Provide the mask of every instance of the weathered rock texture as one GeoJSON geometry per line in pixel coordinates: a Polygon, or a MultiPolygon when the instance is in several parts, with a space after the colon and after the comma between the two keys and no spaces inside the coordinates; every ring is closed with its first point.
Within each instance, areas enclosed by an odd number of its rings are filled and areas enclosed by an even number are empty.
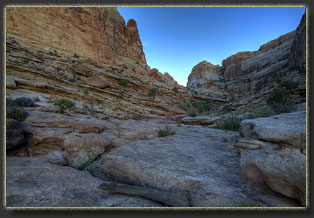
{"type": "Polygon", "coordinates": [[[259,118],[251,120],[244,120],[241,124],[240,134],[244,137],[239,140],[235,145],[241,152],[241,158],[240,165],[243,172],[246,177],[254,182],[266,185],[271,189],[288,197],[299,200],[303,206],[306,206],[306,165],[305,146],[306,136],[305,111],[283,114],[265,118],[259,118]]]}
{"type": "Polygon", "coordinates": [[[126,26],[123,19],[115,8],[37,7],[8,7],[6,13],[6,63],[7,89],[8,97],[19,96],[25,96],[29,97],[38,96],[42,102],[43,110],[49,110],[54,100],[65,98],[74,101],[82,113],[89,113],[83,110],[83,103],[94,109],[93,113],[98,117],[112,116],[121,119],[125,119],[140,116],[149,118],[153,115],[172,115],[185,113],[178,106],[182,99],[189,96],[186,88],[177,84],[169,74],[162,74],[156,69],[151,69],[146,63],[139,34],[135,20],[130,19],[126,26]],[[158,90],[154,98],[147,95],[153,88],[158,90]],[[84,87],[89,89],[88,95],[83,93],[84,87]],[[179,92],[172,91],[175,86],[179,92]]]}
{"type": "Polygon", "coordinates": [[[306,15],[304,14],[298,27],[297,26],[295,37],[292,45],[291,50],[289,61],[290,61],[290,66],[294,67],[298,66],[301,67],[305,67],[306,61],[306,15]]]}
{"type": "Polygon", "coordinates": [[[198,91],[204,89],[211,91],[211,94],[217,97],[225,96],[233,98],[243,96],[248,94],[255,89],[257,83],[263,87],[269,86],[270,87],[274,84],[276,80],[288,74],[292,67],[305,67],[305,37],[306,33],[305,28],[305,15],[303,15],[302,19],[296,30],[281,36],[259,47],[259,50],[252,52],[240,52],[227,58],[222,62],[222,66],[217,65],[215,66],[208,62],[203,61],[194,67],[188,79],[187,87],[198,91]]]}
{"type": "Polygon", "coordinates": [[[145,56],[142,49],[142,45],[135,20],[130,19],[126,27],[124,19],[118,12],[116,8],[94,7],[35,7],[8,7],[6,10],[6,29],[7,33],[11,33],[30,40],[44,46],[72,56],[76,54],[80,57],[84,57],[89,58],[96,62],[114,64],[119,60],[119,56],[130,58],[134,63],[137,61],[142,64],[146,64],[145,56]]]}
{"type": "Polygon", "coordinates": [[[239,168],[239,154],[233,145],[237,138],[238,133],[202,127],[197,125],[191,126],[182,125],[180,128],[173,124],[172,127],[176,131],[175,135],[147,140],[131,142],[112,151],[103,157],[102,162],[101,169],[105,175],[115,181],[121,183],[155,189],[165,192],[171,192],[175,194],[179,192],[187,192],[189,201],[185,204],[192,206],[203,206],[207,207],[216,206],[238,206],[243,202],[259,202],[260,206],[293,205],[294,203],[264,192],[255,187],[248,181],[244,179],[239,168]]]}
{"type": "Polygon", "coordinates": [[[58,166],[48,163],[42,158],[29,157],[7,157],[6,161],[7,165],[6,170],[6,206],[9,207],[162,207],[162,205],[136,196],[119,195],[111,194],[107,191],[98,189],[99,186],[103,181],[90,175],[87,171],[79,171],[70,167],[64,167],[58,166]]]}

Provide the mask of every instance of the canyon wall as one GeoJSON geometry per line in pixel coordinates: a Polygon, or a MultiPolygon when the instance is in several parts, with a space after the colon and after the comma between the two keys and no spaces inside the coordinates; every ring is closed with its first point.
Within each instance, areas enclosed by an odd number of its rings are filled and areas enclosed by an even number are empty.
{"type": "Polygon", "coordinates": [[[87,107],[99,118],[110,116],[121,119],[125,119],[138,117],[153,118],[157,116],[172,115],[185,113],[178,106],[184,98],[189,96],[186,88],[178,84],[168,73],[162,74],[156,69],[152,69],[147,65],[136,21],[132,18],[126,23],[115,8],[111,7],[107,8],[89,7],[83,8],[73,7],[6,7],[6,74],[7,98],[25,97],[40,98],[38,110],[53,111],[57,109],[52,103],[61,98],[65,98],[74,101],[76,105],[75,113],[89,113],[87,107]],[[83,89],[88,89],[88,94],[84,93],[83,89]]]}
{"type": "Polygon", "coordinates": [[[300,23],[296,30],[283,35],[261,46],[257,51],[251,52],[240,52],[227,58],[222,62],[222,66],[217,65],[214,67],[209,61],[205,66],[203,61],[194,67],[188,79],[187,87],[190,89],[216,89],[217,85],[224,88],[220,90],[222,91],[217,93],[217,97],[226,93],[223,90],[228,92],[232,97],[237,97],[245,95],[254,90],[257,84],[261,84],[263,86],[273,83],[278,79],[287,74],[292,67],[299,66],[305,67],[305,14],[304,14],[300,23]],[[212,76],[216,74],[216,78],[212,76]],[[210,68],[207,66],[213,66],[210,68]],[[223,80],[223,85],[221,84],[223,80]]]}

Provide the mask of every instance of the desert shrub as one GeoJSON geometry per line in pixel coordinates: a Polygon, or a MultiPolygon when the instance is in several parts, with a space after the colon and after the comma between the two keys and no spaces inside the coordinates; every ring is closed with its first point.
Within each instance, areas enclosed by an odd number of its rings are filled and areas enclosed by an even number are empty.
{"type": "Polygon", "coordinates": [[[255,95],[257,93],[262,89],[262,84],[260,82],[256,84],[254,90],[255,95]]]}
{"type": "Polygon", "coordinates": [[[164,127],[165,128],[161,128],[157,130],[158,137],[165,137],[169,135],[174,135],[175,133],[175,132],[172,128],[172,127],[166,124],[164,127]]]}
{"type": "Polygon", "coordinates": [[[178,107],[183,110],[186,110],[187,109],[186,106],[180,103],[178,107]]]}
{"type": "Polygon", "coordinates": [[[55,107],[56,106],[58,106],[59,110],[59,112],[63,113],[65,111],[63,110],[68,110],[72,111],[75,107],[75,103],[70,100],[64,99],[60,99],[54,102],[55,107]]]}
{"type": "Polygon", "coordinates": [[[241,119],[240,119],[234,114],[230,114],[228,117],[222,120],[217,124],[216,128],[222,129],[224,130],[239,131],[240,127],[240,125],[241,119]]]}
{"type": "Polygon", "coordinates": [[[98,97],[97,102],[98,104],[102,104],[103,102],[103,100],[99,98],[98,97]]]}
{"type": "Polygon", "coordinates": [[[9,118],[14,119],[20,121],[26,120],[25,119],[27,115],[27,113],[23,110],[21,108],[15,107],[10,107],[6,108],[6,117],[9,118]]]}
{"type": "Polygon", "coordinates": [[[197,115],[194,111],[192,112],[190,112],[189,115],[191,117],[196,117],[197,115]]]}
{"type": "Polygon", "coordinates": [[[137,62],[136,60],[136,64],[139,64],[138,60],[137,62]]]}
{"type": "Polygon", "coordinates": [[[89,89],[90,88],[86,87],[83,89],[83,93],[86,95],[90,94],[89,93],[89,89]]]}
{"type": "Polygon", "coordinates": [[[37,96],[33,98],[35,102],[39,102],[40,100],[38,96],[37,96]]]}
{"type": "Polygon", "coordinates": [[[79,58],[79,57],[75,52],[73,57],[75,58],[79,58]]]}
{"type": "Polygon", "coordinates": [[[60,57],[62,56],[58,55],[57,51],[52,52],[51,50],[50,52],[49,50],[48,55],[57,56],[55,57],[60,57]]]}
{"type": "Polygon", "coordinates": [[[275,115],[275,112],[269,107],[266,106],[262,108],[253,109],[255,110],[250,110],[246,116],[245,115],[245,119],[252,119],[260,117],[269,117],[275,115]]]}
{"type": "Polygon", "coordinates": [[[127,81],[123,79],[119,79],[118,84],[121,86],[126,87],[128,82],[127,81]]]}
{"type": "Polygon", "coordinates": [[[120,123],[115,123],[115,130],[116,128],[118,138],[122,138],[121,137],[123,133],[122,134],[122,129],[121,124],[123,123],[118,122],[120,123]]]}
{"type": "Polygon", "coordinates": [[[174,87],[172,90],[176,93],[178,93],[178,91],[177,87],[174,87]]]}
{"type": "Polygon", "coordinates": [[[277,88],[279,87],[275,88],[271,91],[269,96],[267,99],[267,103],[272,109],[275,113],[287,113],[293,111],[294,107],[294,104],[292,100],[290,90],[288,90],[284,88],[277,88]]]}
{"type": "Polygon", "coordinates": [[[82,108],[83,106],[83,110],[89,111],[90,109],[90,108],[87,104],[83,104],[82,108]]]}
{"type": "Polygon", "coordinates": [[[205,100],[205,101],[198,102],[197,104],[197,108],[198,108],[200,113],[206,112],[211,110],[211,104],[209,100],[205,100]]]}
{"type": "Polygon", "coordinates": [[[21,107],[35,107],[37,106],[31,98],[25,97],[20,97],[13,100],[8,98],[6,100],[6,105],[10,107],[10,106],[21,107]]]}
{"type": "Polygon", "coordinates": [[[157,96],[158,89],[157,88],[153,88],[149,90],[148,96],[151,97],[155,98],[156,94],[157,96]]]}
{"type": "Polygon", "coordinates": [[[299,82],[296,82],[288,80],[278,80],[277,83],[278,83],[278,87],[281,88],[285,88],[289,90],[297,88],[299,86],[299,82]]]}
{"type": "Polygon", "coordinates": [[[224,105],[223,108],[224,111],[230,111],[231,109],[231,105],[224,105]]]}

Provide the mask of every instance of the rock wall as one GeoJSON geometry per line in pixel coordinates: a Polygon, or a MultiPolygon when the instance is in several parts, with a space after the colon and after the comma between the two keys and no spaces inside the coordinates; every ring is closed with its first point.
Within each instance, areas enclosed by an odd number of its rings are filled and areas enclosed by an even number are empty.
{"type": "Polygon", "coordinates": [[[142,48],[142,44],[138,32],[136,22],[132,19],[125,26],[125,21],[115,8],[107,8],[89,7],[85,8],[71,7],[8,7],[6,10],[6,29],[7,33],[11,33],[38,43],[41,47],[54,49],[72,56],[76,54],[80,57],[88,57],[97,62],[113,64],[119,60],[119,56],[127,57],[133,62],[146,63],[145,55],[142,48]]]}
{"type": "Polygon", "coordinates": [[[131,19],[126,23],[115,8],[96,8],[90,7],[86,8],[64,7],[29,7],[25,8],[15,7],[7,7],[6,12],[6,65],[7,97],[11,98],[22,97],[39,97],[41,104],[38,110],[52,111],[56,109],[53,105],[53,101],[63,98],[70,99],[76,103],[76,113],[87,113],[92,108],[94,114],[99,118],[110,116],[121,119],[133,118],[139,116],[146,118],[154,118],[159,115],[172,115],[184,113],[178,106],[182,99],[188,96],[186,88],[178,85],[169,74],[162,74],[156,69],[151,69],[146,63],[139,34],[135,20],[131,19]],[[157,90],[156,96],[150,97],[149,93],[152,88],[157,90]],[[89,90],[87,95],[82,91],[87,88],[89,90]],[[179,92],[172,91],[175,86],[179,92]]]}
{"type": "MultiPolygon", "coordinates": [[[[264,86],[274,83],[275,81],[288,73],[290,67],[301,66],[305,66],[305,15],[303,15],[302,19],[296,30],[281,36],[259,47],[259,50],[252,52],[240,52],[223,60],[221,67],[217,65],[214,67],[211,63],[203,61],[194,67],[188,79],[187,87],[191,89],[213,89],[218,85],[226,91],[233,97],[238,97],[246,94],[255,89],[255,87],[258,83],[264,86]],[[219,80],[212,75],[217,75],[218,71],[221,79],[219,80]],[[220,84],[223,79],[224,85],[220,84]],[[211,65],[211,68],[206,67],[211,65]]],[[[217,93],[217,97],[222,95],[222,91],[217,93]]]]}

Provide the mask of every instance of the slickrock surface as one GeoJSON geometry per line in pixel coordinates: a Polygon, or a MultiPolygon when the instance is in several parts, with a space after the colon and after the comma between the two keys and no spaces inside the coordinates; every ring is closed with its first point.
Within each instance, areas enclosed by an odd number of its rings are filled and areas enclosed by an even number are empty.
{"type": "Polygon", "coordinates": [[[102,190],[97,188],[103,181],[92,176],[86,171],[79,171],[73,168],[59,166],[48,163],[43,158],[27,157],[7,157],[6,161],[7,165],[6,173],[6,199],[7,207],[163,207],[159,203],[147,200],[139,197],[115,194],[111,194],[107,191],[102,190]]]}
{"type": "Polygon", "coordinates": [[[131,142],[112,151],[103,157],[102,161],[101,170],[110,178],[121,183],[125,183],[133,185],[154,188],[162,191],[173,192],[175,193],[180,190],[188,192],[190,196],[189,204],[192,206],[237,206],[244,202],[258,202],[262,205],[273,206],[291,206],[296,204],[289,200],[272,196],[267,193],[257,189],[248,181],[243,176],[239,167],[239,155],[236,149],[232,147],[238,136],[238,133],[196,126],[189,126],[183,125],[180,127],[173,126],[177,134],[161,138],[157,138],[149,140],[131,142]]]}
{"type": "Polygon", "coordinates": [[[304,207],[306,204],[306,167],[305,144],[306,138],[305,111],[282,114],[271,117],[248,120],[244,120],[241,124],[240,134],[244,137],[238,141],[235,146],[241,151],[241,168],[245,176],[249,179],[257,183],[263,184],[269,187],[273,190],[291,198],[298,199],[304,207]]]}

